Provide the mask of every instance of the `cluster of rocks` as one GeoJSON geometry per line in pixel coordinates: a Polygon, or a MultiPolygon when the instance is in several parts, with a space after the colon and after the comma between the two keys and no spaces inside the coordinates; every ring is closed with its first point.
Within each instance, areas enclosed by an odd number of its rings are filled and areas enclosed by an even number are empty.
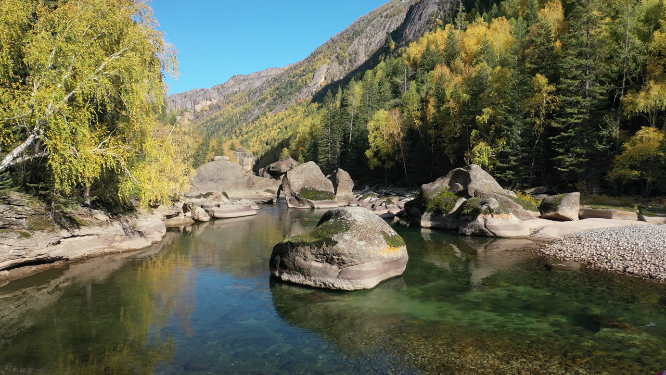
{"type": "Polygon", "coordinates": [[[546,254],[567,261],[585,262],[595,268],[612,271],[627,273],[654,279],[666,279],[666,227],[659,225],[632,225],[633,226],[599,228],[577,232],[567,235],[563,238],[545,246],[541,251],[546,254]]]}

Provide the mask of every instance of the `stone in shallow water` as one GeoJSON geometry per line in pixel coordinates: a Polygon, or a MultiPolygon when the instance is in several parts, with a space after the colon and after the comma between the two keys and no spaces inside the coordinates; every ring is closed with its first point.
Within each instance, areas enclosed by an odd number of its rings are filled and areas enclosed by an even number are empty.
{"type": "Polygon", "coordinates": [[[375,214],[362,208],[343,208],[329,211],[323,216],[315,229],[309,233],[289,238],[274,247],[270,262],[271,273],[282,280],[315,287],[348,290],[371,289],[382,281],[402,274],[406,267],[408,257],[404,240],[385,222],[375,214]]]}

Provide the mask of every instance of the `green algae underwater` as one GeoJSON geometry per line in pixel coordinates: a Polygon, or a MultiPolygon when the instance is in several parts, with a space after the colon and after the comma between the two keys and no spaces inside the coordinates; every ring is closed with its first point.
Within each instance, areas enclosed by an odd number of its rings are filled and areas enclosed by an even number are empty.
{"type": "Polygon", "coordinates": [[[343,292],[300,287],[271,278],[267,265],[274,244],[312,229],[326,210],[289,210],[282,204],[263,207],[256,217],[225,220],[169,232],[162,243],[140,252],[114,255],[44,272],[0,287],[0,374],[498,374],[655,374],[666,369],[666,286],[627,276],[562,265],[532,253],[536,245],[528,240],[501,240],[460,237],[442,232],[395,226],[407,243],[410,260],[403,276],[386,281],[369,291],[343,292]]]}

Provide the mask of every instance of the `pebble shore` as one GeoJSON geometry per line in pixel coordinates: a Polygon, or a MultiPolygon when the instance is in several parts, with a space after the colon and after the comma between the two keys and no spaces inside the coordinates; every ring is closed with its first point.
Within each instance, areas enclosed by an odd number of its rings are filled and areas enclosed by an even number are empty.
{"type": "Polygon", "coordinates": [[[570,234],[561,239],[547,245],[541,250],[545,254],[567,261],[584,262],[595,268],[611,271],[626,273],[653,279],[666,280],[666,225],[643,225],[639,226],[612,227],[588,230],[570,234]]]}

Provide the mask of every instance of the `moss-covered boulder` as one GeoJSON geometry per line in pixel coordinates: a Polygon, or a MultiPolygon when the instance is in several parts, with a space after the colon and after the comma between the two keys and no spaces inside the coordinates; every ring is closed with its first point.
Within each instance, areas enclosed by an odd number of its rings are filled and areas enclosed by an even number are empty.
{"type": "Polygon", "coordinates": [[[539,207],[542,218],[554,220],[567,221],[579,221],[580,201],[581,194],[575,191],[575,193],[555,195],[544,198],[539,207]]]}
{"type": "Polygon", "coordinates": [[[456,209],[462,202],[459,198],[493,198],[498,201],[520,220],[529,220],[541,216],[537,205],[530,201],[519,197],[513,192],[502,188],[496,180],[479,166],[472,164],[462,168],[454,169],[444,176],[431,183],[422,185],[418,196],[409,208],[418,208],[423,213],[429,213],[429,216],[422,219],[422,226],[430,228],[456,229],[455,222],[457,215],[456,209]]]}
{"type": "Polygon", "coordinates": [[[343,208],[329,211],[323,216],[313,231],[287,239],[274,247],[270,261],[270,270],[273,275],[285,281],[322,288],[349,290],[371,289],[384,280],[400,275],[404,272],[408,259],[405,242],[387,223],[370,211],[362,208],[343,208]]]}
{"type": "Polygon", "coordinates": [[[460,210],[460,223],[459,232],[461,235],[494,237],[505,238],[518,238],[530,236],[531,230],[524,223],[511,213],[510,209],[494,198],[472,198],[463,203],[460,210]]]}
{"type": "Polygon", "coordinates": [[[287,203],[290,208],[330,208],[337,207],[341,204],[335,201],[336,197],[335,190],[333,184],[322,172],[315,162],[309,162],[294,168],[286,173],[282,179],[281,190],[284,192],[287,203]]]}

